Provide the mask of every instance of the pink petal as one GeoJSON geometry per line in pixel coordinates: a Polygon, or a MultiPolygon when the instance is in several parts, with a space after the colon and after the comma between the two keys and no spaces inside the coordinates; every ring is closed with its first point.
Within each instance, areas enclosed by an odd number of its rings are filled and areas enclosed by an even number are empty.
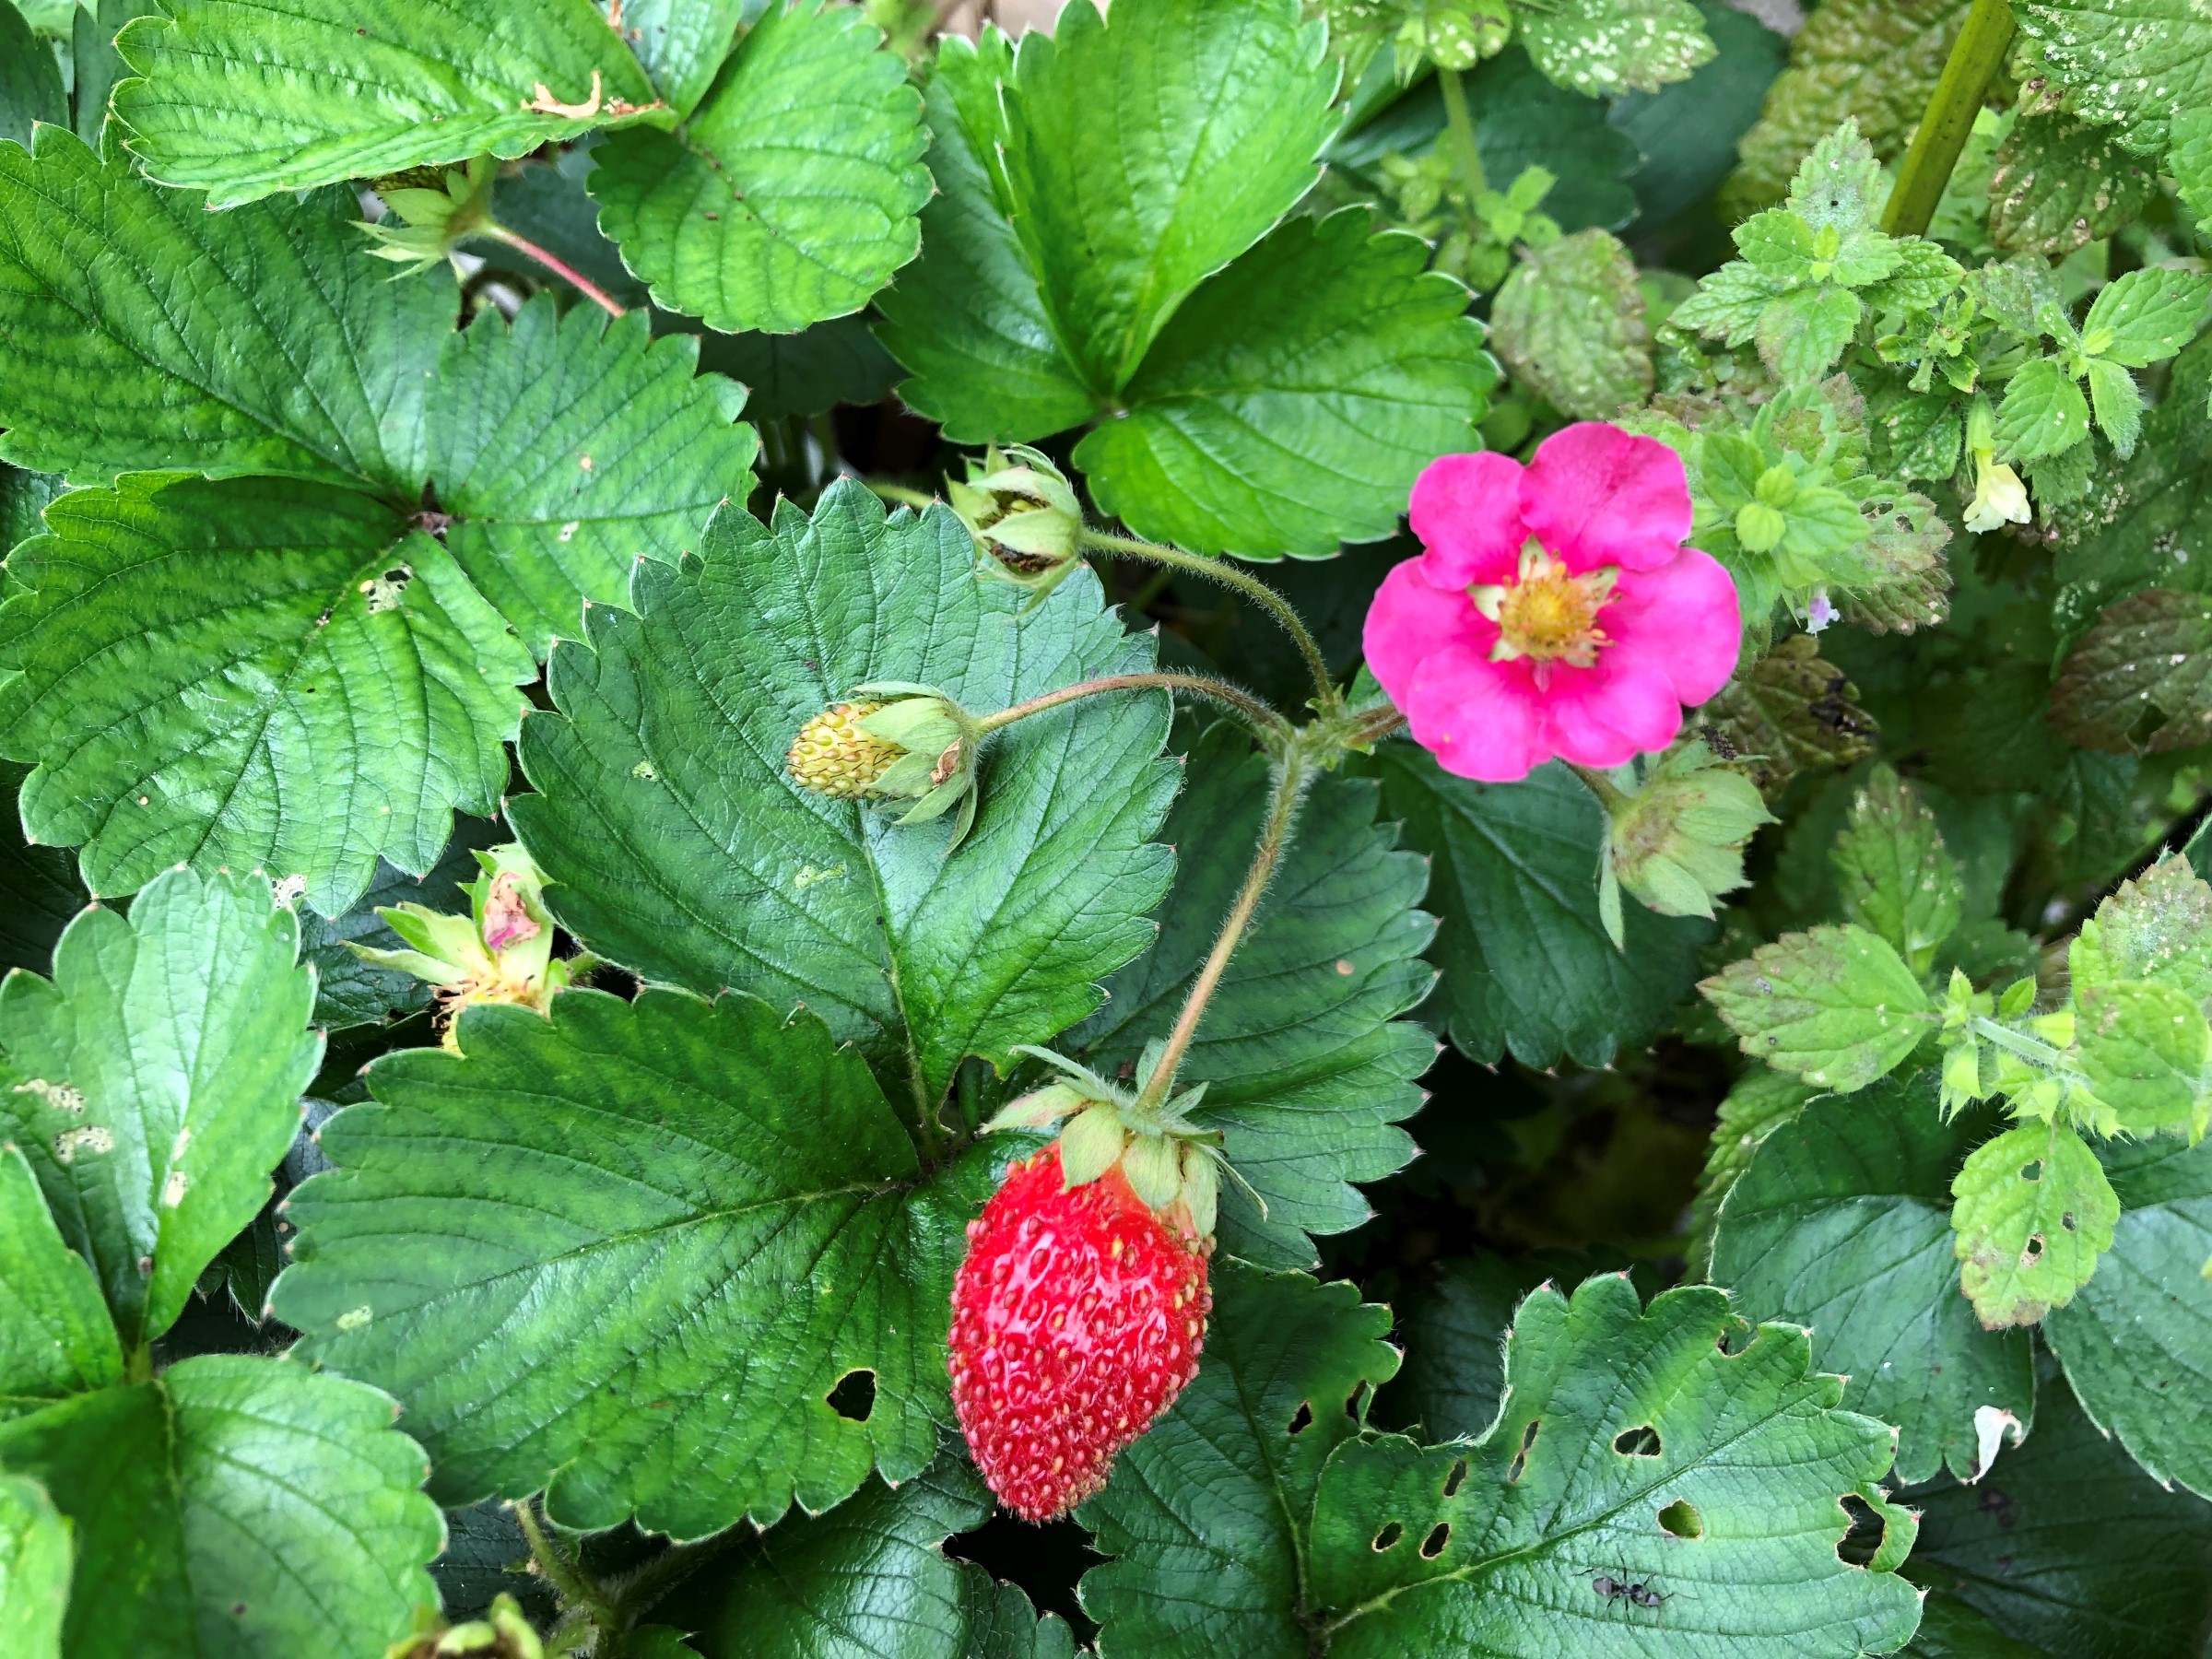
{"type": "Polygon", "coordinates": [[[1425,662],[1405,707],[1413,738],[1436,755],[1441,768],[1456,775],[1489,782],[1516,782],[1555,755],[1544,703],[1529,684],[1523,665],[1489,663],[1486,649],[1462,644],[1425,662]]]}
{"type": "Polygon", "coordinates": [[[1503,583],[1518,571],[1518,555],[1528,534],[1518,510],[1524,481],[1523,467],[1508,456],[1488,452],[1441,456],[1422,472],[1412,491],[1409,512],[1411,528],[1426,548],[1429,579],[1439,587],[1464,588],[1471,583],[1503,583]]]}
{"type": "Polygon", "coordinates": [[[1637,754],[1663,751],[1680,732],[1682,711],[1665,673],[1652,665],[1609,662],[1604,657],[1589,671],[1556,670],[1547,707],[1562,757],[1586,767],[1607,768],[1622,765],[1637,754]]]}
{"type": "Polygon", "coordinates": [[[1424,579],[1424,560],[1418,558],[1398,563],[1386,576],[1372,601],[1364,624],[1363,645],[1366,663],[1394,704],[1403,712],[1421,662],[1467,636],[1470,622],[1495,634],[1495,625],[1483,619],[1463,590],[1441,590],[1424,579]]]}
{"type": "Polygon", "coordinates": [[[1582,422],[1564,428],[1539,445],[1522,482],[1521,512],[1530,533],[1577,572],[1606,565],[1642,571],[1668,562],[1691,529],[1692,506],[1681,458],[1656,439],[1630,434],[1604,422],[1582,422]]]}
{"type": "Polygon", "coordinates": [[[1740,607],[1734,580],[1718,561],[1695,548],[1684,548],[1670,564],[1645,571],[1624,571],[1599,618],[1600,625],[1617,642],[1601,653],[1600,665],[1616,657],[1618,666],[1648,666],[1665,675],[1680,704],[1693,707],[1707,701],[1725,685],[1736,667],[1741,641],[1740,607]]]}

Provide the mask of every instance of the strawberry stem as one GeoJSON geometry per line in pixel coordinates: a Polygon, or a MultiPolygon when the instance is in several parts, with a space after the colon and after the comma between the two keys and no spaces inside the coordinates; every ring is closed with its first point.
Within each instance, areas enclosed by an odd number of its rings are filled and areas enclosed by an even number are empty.
{"type": "Polygon", "coordinates": [[[512,248],[543,265],[617,319],[624,316],[627,309],[580,272],[547,250],[500,225],[491,222],[485,225],[478,233],[512,248]]]}
{"type": "Polygon", "coordinates": [[[1170,672],[1154,672],[1110,676],[1061,688],[977,720],[978,735],[995,731],[1033,715],[1086,697],[1127,689],[1162,688],[1205,698],[1232,710],[1252,725],[1262,742],[1273,747],[1283,744],[1295,734],[1288,721],[1265,703],[1228,683],[1202,676],[1170,672]]]}
{"type": "Polygon", "coordinates": [[[538,1517],[533,1500],[524,1499],[508,1504],[529,1547],[534,1564],[569,1606],[583,1610],[601,1631],[613,1633],[622,1628],[618,1611],[600,1588],[552,1538],[538,1517]]]}

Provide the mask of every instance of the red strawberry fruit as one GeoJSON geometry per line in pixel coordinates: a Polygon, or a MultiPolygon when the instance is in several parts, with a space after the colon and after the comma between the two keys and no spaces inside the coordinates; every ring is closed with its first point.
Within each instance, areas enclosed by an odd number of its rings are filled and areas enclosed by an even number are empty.
{"type": "Polygon", "coordinates": [[[1138,1195],[1118,1164],[1086,1183],[1067,1188],[1057,1144],[1011,1167],[1002,1186],[968,1230],[970,1248],[955,1282],[949,1361],[954,1402],[976,1465],[1004,1505],[1031,1522],[1055,1518],[1101,1488],[1119,1453],[1146,1431],[1195,1374],[1209,1311],[1208,1240],[1171,1226],[1138,1195]]]}

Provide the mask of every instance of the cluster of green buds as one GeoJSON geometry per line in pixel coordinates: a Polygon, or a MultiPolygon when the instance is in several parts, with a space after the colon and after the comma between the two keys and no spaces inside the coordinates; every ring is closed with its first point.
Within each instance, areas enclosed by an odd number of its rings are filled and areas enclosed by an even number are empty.
{"type": "Polygon", "coordinates": [[[1003,451],[994,444],[981,461],[970,459],[966,480],[946,480],[949,504],[974,537],[983,574],[1028,588],[1041,600],[1078,567],[1084,525],[1080,503],[1064,473],[1042,453],[1025,445],[1011,445],[1003,451]]]}
{"type": "MultiPolygon", "coordinates": [[[[1215,1232],[1221,1175],[1235,1177],[1221,1149],[1222,1134],[1199,1127],[1191,1117],[1206,1092],[1203,1081],[1154,1107],[1142,1103],[1165,1046],[1156,1041],[1147,1045],[1135,1068],[1133,1088],[1119,1088],[1079,1064],[1043,1048],[1019,1044],[1017,1051],[1043,1062],[1056,1073],[1051,1081],[1008,1104],[985,1125],[987,1131],[1040,1129],[1061,1124],[1060,1158],[1065,1189],[1086,1185],[1118,1166],[1136,1195],[1171,1224],[1204,1239],[1215,1232]]],[[[1266,1206],[1251,1194],[1264,1217],[1266,1206]]]]}
{"type": "Polygon", "coordinates": [[[2028,491],[2012,466],[1994,462],[1994,416],[1987,396],[1977,394],[1969,406],[1966,427],[1966,443],[1976,469],[1976,488],[1963,518],[1966,529],[1978,534],[1993,531],[2006,523],[2026,524],[2031,518],[2028,491]]]}
{"type": "Polygon", "coordinates": [[[1624,946],[1620,895],[1624,888],[1660,915],[1712,917],[1715,899],[1744,885],[1743,851],[1753,832],[1772,819],[1758,789],[1743,772],[1715,758],[1704,741],[1693,740],[1679,745],[1654,764],[1634,761],[1607,777],[1610,792],[1600,792],[1609,816],[1608,834],[1600,871],[1600,916],[1617,948],[1624,946]]]}
{"type": "Polygon", "coordinates": [[[803,788],[837,799],[912,802],[896,822],[906,826],[929,821],[958,808],[948,852],[965,839],[973,823],[977,803],[977,752],[984,727],[954,700],[932,686],[895,681],[865,684],[803,724],[785,757],[788,772],[803,788]]]}
{"type": "Polygon", "coordinates": [[[378,244],[373,255],[402,265],[404,275],[418,274],[448,260],[465,240],[487,233],[492,225],[491,196],[500,164],[494,157],[482,156],[457,169],[420,168],[377,181],[373,188],[400,223],[354,222],[378,244]]]}
{"type": "Polygon", "coordinates": [[[482,1003],[512,1004],[547,1013],[553,996],[590,965],[588,959],[554,959],[555,924],[543,904],[544,877],[521,845],[510,844],[474,853],[482,872],[470,888],[471,914],[449,915],[412,902],[379,909],[378,914],[408,947],[393,951],[348,942],[348,949],[367,963],[410,974],[435,986],[446,1046],[455,1046],[453,1020],[463,1007],[482,1003]]]}
{"type": "Polygon", "coordinates": [[[385,1659],[544,1659],[544,1644],[512,1596],[503,1593],[495,1597],[486,1618],[440,1629],[444,1622],[427,1611],[422,1630],[386,1648],[385,1659]]]}

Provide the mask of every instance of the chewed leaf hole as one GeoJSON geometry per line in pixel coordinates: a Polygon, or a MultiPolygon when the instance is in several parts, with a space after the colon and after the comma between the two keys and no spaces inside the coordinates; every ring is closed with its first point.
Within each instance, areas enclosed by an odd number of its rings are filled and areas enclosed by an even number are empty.
{"type": "Polygon", "coordinates": [[[1372,1548],[1378,1553],[1386,1551],[1395,1547],[1405,1534],[1401,1524],[1394,1521],[1385,1524],[1375,1535],[1372,1541],[1372,1548]]]}
{"type": "Polygon", "coordinates": [[[2044,1252],[2045,1244],[2043,1235],[2036,1233],[2030,1236],[2023,1250],[2021,1258],[2023,1265],[2032,1265],[2038,1262],[2044,1252]]]}
{"type": "Polygon", "coordinates": [[[2073,1212],[2064,1212],[2061,1218],[2061,1225],[2064,1230],[2069,1232],[2077,1230],[2077,1218],[2073,1212]]]}
{"type": "Polygon", "coordinates": [[[1517,1484],[1524,1473],[1529,1454],[1537,1438],[1542,1419],[1532,1419],[1525,1428],[1520,1448],[1509,1466],[1506,1476],[1506,1484],[1517,1484]]]}
{"type": "Polygon", "coordinates": [[[1655,1457],[1662,1455],[1663,1448],[1661,1439],[1653,1428],[1644,1425],[1625,1430],[1613,1441],[1613,1449],[1618,1453],[1630,1456],[1655,1457]]]}
{"type": "Polygon", "coordinates": [[[1882,1516],[1869,1504],[1855,1493],[1845,1493],[1839,1501],[1851,1521],[1845,1535],[1837,1542],[1836,1554],[1845,1564],[1864,1568],[1876,1557],[1885,1537],[1886,1524],[1882,1516]]]}
{"type": "Polygon", "coordinates": [[[1288,1433],[1294,1438],[1312,1425],[1313,1418],[1312,1411],[1308,1405],[1301,1403],[1288,1426],[1288,1433]]]}
{"type": "Polygon", "coordinates": [[[1463,1484],[1468,1471],[1468,1462],[1463,1458],[1454,1461],[1442,1488],[1442,1497],[1448,1500],[1455,1496],[1463,1484]]]}
{"type": "Polygon", "coordinates": [[[1347,1418],[1356,1422],[1360,1419],[1362,1406],[1368,1393],[1368,1383],[1362,1381],[1346,1399],[1344,1409],[1347,1418]]]}
{"type": "Polygon", "coordinates": [[[2026,1163],[2020,1170],[2020,1179],[2026,1182],[2040,1182],[2042,1171],[2042,1160],[2038,1159],[2026,1163]]]}
{"type": "Polygon", "coordinates": [[[828,1396],[828,1403],[840,1417],[857,1422],[866,1422],[871,1416],[877,1394],[876,1374],[870,1370],[860,1369],[849,1372],[840,1380],[828,1396]]]}
{"type": "Polygon", "coordinates": [[[1662,1529],[1673,1536],[1685,1539],[1695,1539],[1703,1536],[1704,1527],[1701,1515],[1696,1508],[1686,1500],[1677,1500],[1660,1511],[1657,1519],[1662,1529]]]}
{"type": "Polygon", "coordinates": [[[1449,1523],[1439,1523],[1430,1533],[1419,1547],[1419,1553],[1424,1559],[1434,1559],[1441,1554],[1449,1540],[1451,1529],[1449,1523]]]}

